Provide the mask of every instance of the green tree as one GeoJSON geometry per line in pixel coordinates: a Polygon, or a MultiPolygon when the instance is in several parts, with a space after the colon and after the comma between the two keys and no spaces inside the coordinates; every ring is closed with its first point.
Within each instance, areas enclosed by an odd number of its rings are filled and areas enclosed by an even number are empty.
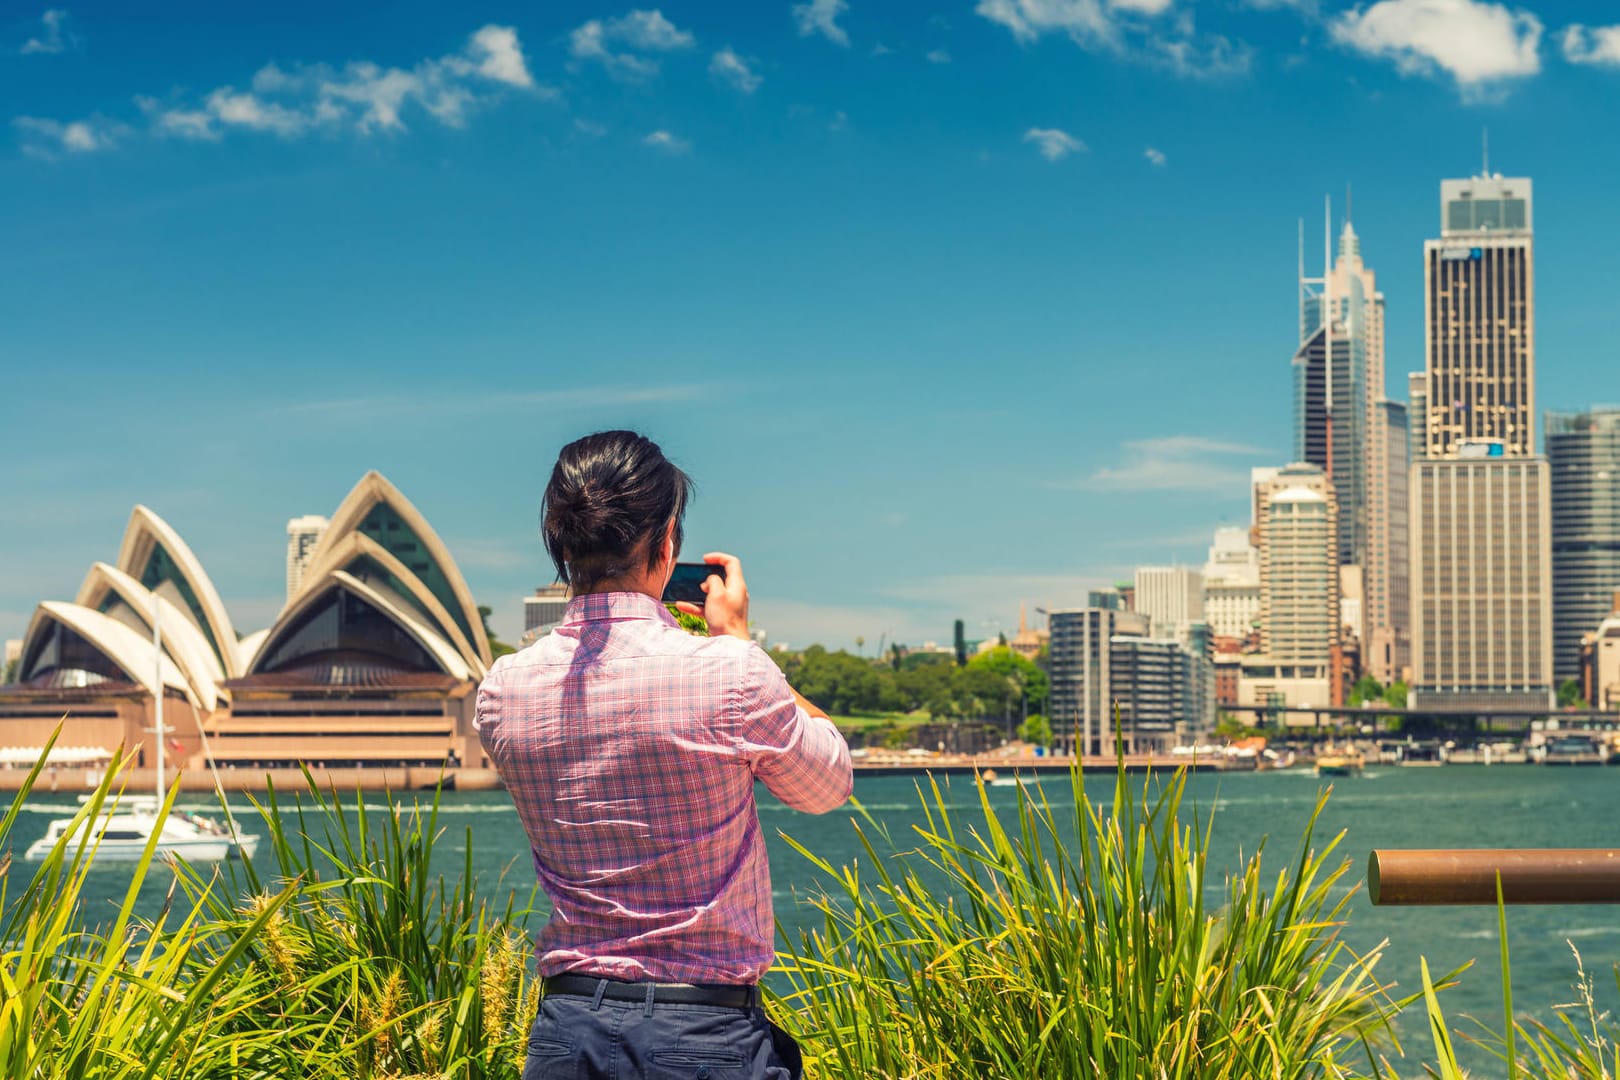
{"type": "Polygon", "coordinates": [[[941,655],[914,654],[905,658],[906,664],[893,678],[899,698],[899,707],[905,711],[925,710],[936,718],[947,719],[960,715],[961,711],[954,692],[953,677],[956,670],[949,657],[941,655]]]}
{"type": "Polygon", "coordinates": [[[1050,681],[1047,673],[1039,668],[1035,663],[1005,646],[1000,646],[975,656],[967,665],[969,669],[984,668],[1017,682],[1027,698],[1029,712],[1044,712],[1049,697],[1050,681]]]}
{"type": "Polygon", "coordinates": [[[1358,707],[1366,703],[1381,702],[1386,688],[1374,677],[1370,675],[1363,675],[1356,683],[1352,689],[1348,699],[1348,704],[1352,707],[1358,707]]]}
{"type": "Polygon", "coordinates": [[[999,716],[1004,722],[1011,717],[1013,707],[1019,698],[1015,681],[985,666],[970,665],[956,671],[952,680],[953,688],[965,714],[970,717],[999,716]]]}
{"type": "Polygon", "coordinates": [[[1021,729],[1020,733],[1023,740],[1034,745],[1045,747],[1051,746],[1053,734],[1050,722],[1045,715],[1037,713],[1029,716],[1025,721],[1021,729]]]}
{"type": "Polygon", "coordinates": [[[1382,697],[1387,705],[1396,708],[1405,708],[1408,700],[1408,684],[1403,680],[1397,680],[1384,689],[1382,697]]]}
{"type": "Polygon", "coordinates": [[[19,660],[12,660],[6,663],[3,676],[0,680],[0,684],[8,684],[15,681],[18,670],[19,660]]]}
{"type": "Polygon", "coordinates": [[[1581,685],[1574,679],[1567,679],[1559,685],[1557,700],[1560,708],[1588,709],[1590,706],[1581,693],[1581,685]]]}
{"type": "Polygon", "coordinates": [[[818,645],[804,651],[795,670],[788,672],[790,681],[805,697],[831,714],[844,715],[884,711],[898,704],[899,696],[890,680],[885,680],[886,669],[843,651],[830,652],[818,645]]]}
{"type": "Polygon", "coordinates": [[[483,629],[486,635],[490,651],[493,658],[497,658],[518,651],[513,647],[499,640],[489,624],[492,608],[486,605],[479,605],[477,609],[482,621],[483,629]]]}

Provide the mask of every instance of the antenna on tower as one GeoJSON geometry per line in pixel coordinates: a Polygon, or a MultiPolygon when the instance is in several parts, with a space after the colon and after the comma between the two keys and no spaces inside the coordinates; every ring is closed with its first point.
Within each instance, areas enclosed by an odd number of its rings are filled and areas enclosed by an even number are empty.
{"type": "Polygon", "coordinates": [[[1346,186],[1346,198],[1345,211],[1347,225],[1353,221],[1352,187],[1351,182],[1347,181],[1346,186]]]}
{"type": "Polygon", "coordinates": [[[1482,126],[1482,146],[1483,174],[1485,178],[1489,178],[1491,174],[1489,166],[1489,151],[1488,126],[1482,126]]]}
{"type": "Polygon", "coordinates": [[[1301,329],[1302,339],[1306,336],[1304,329],[1306,296],[1305,287],[1305,267],[1303,218],[1298,219],[1298,275],[1299,287],[1298,291],[1299,299],[1299,324],[1301,329]]]}

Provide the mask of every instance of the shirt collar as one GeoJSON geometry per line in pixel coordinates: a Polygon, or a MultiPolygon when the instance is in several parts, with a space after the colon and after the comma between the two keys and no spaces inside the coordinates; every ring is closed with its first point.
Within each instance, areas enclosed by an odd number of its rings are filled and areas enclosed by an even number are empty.
{"type": "Polygon", "coordinates": [[[647,594],[636,592],[606,592],[587,594],[571,598],[566,608],[565,623],[571,624],[603,621],[656,620],[671,626],[678,626],[677,622],[664,605],[647,594]]]}

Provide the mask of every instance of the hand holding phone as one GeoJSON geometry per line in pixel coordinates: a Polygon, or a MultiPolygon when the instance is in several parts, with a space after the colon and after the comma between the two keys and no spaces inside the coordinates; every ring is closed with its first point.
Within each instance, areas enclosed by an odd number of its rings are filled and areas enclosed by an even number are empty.
{"type": "MultiPolygon", "coordinates": [[[[665,602],[674,602],[679,610],[704,617],[708,623],[711,636],[727,635],[749,640],[748,615],[748,594],[739,560],[735,556],[718,552],[705,553],[703,564],[677,564],[664,594],[665,602]],[[691,583],[695,577],[696,599],[670,597],[677,578],[691,583]]],[[[690,589],[692,584],[683,584],[681,588],[690,589]]]]}
{"type": "Polygon", "coordinates": [[[703,586],[709,576],[714,575],[724,580],[725,568],[723,564],[687,563],[676,563],[661,600],[667,604],[689,603],[700,609],[704,608],[706,597],[703,586]]]}

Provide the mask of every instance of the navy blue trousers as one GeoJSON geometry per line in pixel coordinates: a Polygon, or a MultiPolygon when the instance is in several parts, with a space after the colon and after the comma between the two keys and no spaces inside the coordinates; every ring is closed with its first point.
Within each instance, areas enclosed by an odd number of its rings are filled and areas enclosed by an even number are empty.
{"type": "Polygon", "coordinates": [[[791,1036],[768,1021],[763,1010],[655,1002],[650,1008],[642,1002],[605,999],[595,1005],[590,997],[556,994],[545,997],[530,1032],[523,1080],[799,1080],[801,1055],[791,1036]]]}

